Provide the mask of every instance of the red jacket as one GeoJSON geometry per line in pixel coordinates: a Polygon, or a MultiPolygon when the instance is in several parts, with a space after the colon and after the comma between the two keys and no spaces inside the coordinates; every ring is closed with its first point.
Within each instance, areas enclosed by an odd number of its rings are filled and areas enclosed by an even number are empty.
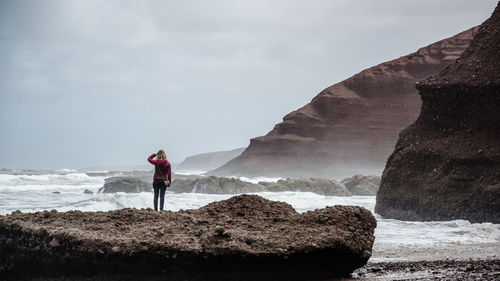
{"type": "Polygon", "coordinates": [[[148,160],[150,163],[155,165],[155,168],[154,179],[161,179],[166,180],[168,175],[168,180],[171,181],[171,165],[168,160],[164,159],[153,160],[153,158],[157,155],[154,153],[150,156],[149,156],[148,160]]]}

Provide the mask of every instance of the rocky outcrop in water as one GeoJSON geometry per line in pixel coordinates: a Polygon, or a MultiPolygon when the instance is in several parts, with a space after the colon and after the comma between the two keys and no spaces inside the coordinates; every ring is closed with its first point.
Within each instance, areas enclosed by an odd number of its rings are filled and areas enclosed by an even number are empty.
{"type": "Polygon", "coordinates": [[[481,25],[477,34],[469,47],[456,62],[445,69],[438,76],[429,78],[418,84],[418,89],[423,101],[421,113],[417,121],[402,132],[393,153],[388,160],[377,197],[375,211],[384,217],[407,220],[440,220],[463,219],[473,222],[487,222],[500,223],[500,141],[500,6],[497,6],[491,18],[481,25]]]}
{"type": "Polygon", "coordinates": [[[322,91],[309,104],[289,114],[266,135],[252,139],[250,145],[242,154],[211,173],[215,175],[230,176],[243,176],[316,177],[339,178],[350,176],[354,166],[359,172],[367,174],[381,173],[388,157],[393,150],[400,131],[415,121],[419,113],[421,102],[414,85],[417,81],[438,73],[447,65],[456,60],[468,45],[476,29],[474,28],[422,48],[411,54],[367,69],[322,91]]]}
{"type": "Polygon", "coordinates": [[[117,178],[107,179],[107,181],[102,188],[100,188],[98,192],[106,193],[127,192],[125,193],[152,192],[152,183],[144,181],[138,178],[130,177],[126,177],[122,178],[117,178]]]}
{"type": "Polygon", "coordinates": [[[167,190],[179,193],[197,193],[220,194],[233,194],[255,192],[259,192],[264,191],[264,188],[260,185],[233,178],[227,178],[211,176],[209,177],[199,177],[187,179],[177,179],[173,181],[172,186],[167,190]]]}
{"type": "Polygon", "coordinates": [[[346,178],[340,182],[345,185],[348,191],[352,193],[353,195],[374,196],[377,194],[379,188],[381,177],[372,175],[366,176],[358,174],[350,178],[346,178]]]}
{"type": "MultiPolygon", "coordinates": [[[[259,192],[267,191],[272,192],[295,191],[302,192],[312,192],[320,195],[335,196],[368,195],[374,196],[377,192],[381,177],[357,175],[344,180],[340,183],[333,179],[317,178],[304,178],[280,180],[276,182],[260,182],[257,184],[233,178],[228,178],[211,176],[207,177],[203,176],[185,176],[173,180],[172,185],[166,190],[177,193],[195,193],[218,194],[235,194],[259,192]]],[[[106,180],[106,184],[98,191],[103,193],[126,192],[132,193],[139,192],[152,192],[151,183],[144,181],[140,178],[128,177],[115,177],[106,180]]]]}
{"type": "Polygon", "coordinates": [[[106,212],[42,212],[27,214],[17,212],[0,218],[0,278],[7,279],[36,277],[47,278],[64,276],[65,280],[83,276],[91,280],[297,280],[324,280],[337,276],[343,276],[364,265],[371,255],[376,221],[371,212],[361,207],[347,206],[335,206],[300,214],[286,203],[270,201],[255,195],[241,195],[197,209],[177,212],[128,209],[106,212]]]}
{"type": "Polygon", "coordinates": [[[311,192],[321,195],[336,196],[351,196],[352,194],[348,191],[344,185],[336,181],[331,179],[313,178],[301,178],[297,179],[293,179],[279,180],[276,182],[259,182],[259,184],[265,187],[266,191],[277,192],[288,191],[311,192]]]}

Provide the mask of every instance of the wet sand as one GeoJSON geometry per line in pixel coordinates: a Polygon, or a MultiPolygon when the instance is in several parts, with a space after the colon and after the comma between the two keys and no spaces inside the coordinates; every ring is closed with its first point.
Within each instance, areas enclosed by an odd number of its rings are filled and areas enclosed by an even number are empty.
{"type": "Polygon", "coordinates": [[[395,262],[369,263],[362,268],[357,270],[353,273],[351,278],[338,279],[344,281],[360,280],[358,281],[373,280],[467,280],[500,280],[500,259],[492,260],[470,260],[466,261],[458,260],[415,261],[413,262],[395,262]]]}
{"type": "Polygon", "coordinates": [[[436,245],[432,247],[400,245],[383,246],[379,245],[375,245],[373,249],[373,255],[369,262],[363,267],[354,271],[350,278],[345,278],[337,279],[342,281],[389,280],[500,280],[500,243],[482,244],[457,244],[453,245],[436,245]]]}
{"type": "Polygon", "coordinates": [[[500,243],[465,244],[458,243],[454,244],[448,243],[445,245],[424,246],[418,245],[382,245],[375,243],[373,248],[372,255],[369,262],[373,263],[386,262],[401,262],[424,261],[451,260],[461,260],[461,261],[473,259],[474,260],[492,260],[500,258],[500,243]]]}

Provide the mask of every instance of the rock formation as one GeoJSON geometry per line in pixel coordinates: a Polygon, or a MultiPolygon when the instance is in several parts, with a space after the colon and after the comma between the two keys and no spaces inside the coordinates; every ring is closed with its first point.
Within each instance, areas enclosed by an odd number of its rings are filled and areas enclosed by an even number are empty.
{"type": "Polygon", "coordinates": [[[128,177],[122,178],[118,177],[116,178],[111,178],[106,180],[106,182],[102,188],[100,188],[98,192],[106,193],[127,192],[125,193],[152,192],[152,183],[144,181],[138,178],[128,177]]]}
{"type": "Polygon", "coordinates": [[[173,179],[172,186],[167,190],[179,193],[197,193],[220,194],[232,194],[256,192],[264,191],[264,188],[260,185],[233,178],[227,178],[211,176],[209,177],[199,177],[187,179],[173,179]]]}
{"type": "Polygon", "coordinates": [[[491,17],[481,25],[474,39],[459,59],[436,76],[420,82],[417,86],[423,102],[421,112],[416,122],[402,132],[393,153],[388,160],[377,196],[375,211],[384,217],[408,220],[439,220],[464,219],[474,222],[487,222],[500,223],[500,32],[500,3],[491,17]]]}
{"type": "Polygon", "coordinates": [[[372,175],[366,176],[358,174],[350,178],[346,178],[340,182],[345,185],[348,191],[354,195],[373,196],[377,194],[379,188],[381,177],[372,175]]]}
{"type": "Polygon", "coordinates": [[[456,60],[468,45],[477,28],[471,29],[423,48],[416,52],[367,69],[322,91],[307,105],[289,114],[266,135],[252,139],[250,145],[242,154],[211,173],[215,175],[246,176],[274,176],[287,177],[306,176],[334,178],[341,178],[352,175],[353,170],[366,174],[381,173],[387,158],[393,150],[400,131],[412,123],[419,114],[421,101],[415,88],[415,82],[438,73],[447,65],[456,60]]]}
{"type": "Polygon", "coordinates": [[[258,182],[266,188],[266,191],[276,192],[285,191],[289,191],[312,192],[320,195],[335,196],[350,196],[352,195],[346,188],[343,184],[331,179],[313,178],[302,178],[298,179],[293,179],[279,180],[276,182],[258,182]]]}
{"type": "Polygon", "coordinates": [[[178,171],[203,172],[209,171],[219,167],[227,162],[232,159],[238,156],[243,152],[245,148],[240,148],[229,151],[223,151],[207,153],[199,154],[191,156],[184,158],[186,159],[174,168],[178,171]]]}
{"type": "MultiPolygon", "coordinates": [[[[195,193],[218,194],[235,194],[261,192],[269,191],[270,192],[295,191],[302,192],[312,192],[320,195],[333,196],[346,196],[357,195],[376,196],[380,182],[380,177],[376,176],[370,176],[356,175],[350,178],[343,179],[340,183],[333,179],[317,178],[304,178],[280,180],[276,182],[260,182],[257,184],[240,180],[241,179],[210,176],[193,176],[183,175],[173,180],[172,185],[166,190],[177,193],[195,193]]],[[[105,193],[125,192],[129,193],[144,192],[152,192],[151,184],[141,178],[129,177],[113,177],[106,180],[105,185],[98,191],[105,193]]],[[[91,194],[91,190],[85,193],[91,194]]]]}
{"type": "Polygon", "coordinates": [[[23,214],[18,211],[6,216],[0,216],[0,279],[30,278],[52,278],[59,277],[69,281],[78,276],[89,280],[325,280],[337,276],[343,276],[364,265],[371,255],[376,221],[371,212],[361,207],[349,206],[335,206],[300,214],[286,203],[270,201],[255,195],[241,195],[224,201],[212,203],[199,209],[176,212],[128,209],[105,212],[88,212],[72,211],[61,213],[54,211],[23,214]]]}

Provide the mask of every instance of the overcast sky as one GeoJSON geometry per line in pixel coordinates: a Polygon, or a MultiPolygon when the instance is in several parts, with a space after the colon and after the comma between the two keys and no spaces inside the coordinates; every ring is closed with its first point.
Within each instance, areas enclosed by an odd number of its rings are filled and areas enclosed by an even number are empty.
{"type": "Polygon", "coordinates": [[[78,168],[87,166],[143,164],[149,154],[163,147],[172,162],[179,162],[189,155],[248,146],[250,138],[266,134],[286,114],[304,105],[323,89],[353,75],[370,66],[414,52],[419,48],[450,36],[479,24],[489,17],[497,2],[490,0],[403,1],[399,0],[288,1],[117,1],[68,0],[54,1],[0,1],[0,168],[78,168]]]}

